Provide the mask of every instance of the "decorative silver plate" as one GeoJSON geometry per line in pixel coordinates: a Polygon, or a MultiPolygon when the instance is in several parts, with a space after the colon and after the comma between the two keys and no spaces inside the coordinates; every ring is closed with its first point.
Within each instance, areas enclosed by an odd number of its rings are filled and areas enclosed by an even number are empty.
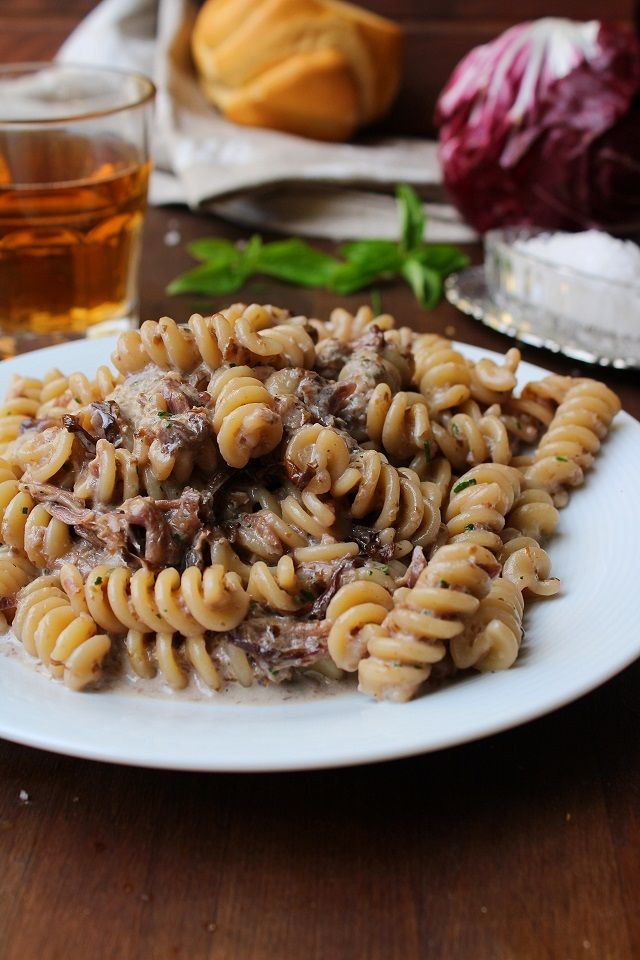
{"type": "Polygon", "coordinates": [[[464,313],[473,317],[494,330],[536,347],[541,347],[585,363],[620,369],[640,368],[640,339],[625,338],[605,331],[578,327],[563,319],[549,314],[535,306],[513,300],[508,308],[497,305],[491,298],[486,284],[484,266],[470,268],[450,276],[445,283],[446,299],[464,313]]]}

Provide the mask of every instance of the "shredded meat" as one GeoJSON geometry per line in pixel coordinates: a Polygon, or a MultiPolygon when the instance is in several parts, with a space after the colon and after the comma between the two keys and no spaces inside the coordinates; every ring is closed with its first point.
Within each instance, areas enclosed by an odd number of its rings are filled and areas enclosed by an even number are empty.
{"type": "Polygon", "coordinates": [[[378,384],[386,382],[394,393],[410,382],[411,370],[410,364],[396,346],[385,341],[383,332],[374,324],[358,339],[349,343],[336,340],[326,340],[319,343],[320,359],[315,365],[321,376],[337,380],[336,388],[342,386],[343,390],[339,395],[339,411],[342,424],[359,444],[369,439],[366,427],[367,409],[373,391],[378,384]]]}
{"type": "Polygon", "coordinates": [[[326,655],[329,624],[325,621],[304,621],[291,618],[275,616],[262,616],[244,621],[224,636],[249,655],[259,670],[272,681],[278,682],[289,679],[294,670],[310,666],[326,655]]]}
{"type": "Polygon", "coordinates": [[[417,546],[413,549],[411,561],[403,577],[397,581],[399,586],[412,588],[416,584],[420,574],[427,565],[427,559],[421,546],[417,546]]]}
{"type": "Polygon", "coordinates": [[[291,436],[299,429],[308,424],[313,422],[311,415],[304,407],[300,400],[294,395],[288,394],[274,397],[275,408],[277,413],[280,417],[283,425],[283,431],[287,436],[291,436]]]}
{"type": "Polygon", "coordinates": [[[183,450],[193,451],[213,438],[213,428],[207,411],[203,409],[192,409],[184,413],[173,415],[169,418],[158,418],[139,432],[148,440],[158,439],[164,450],[175,456],[183,450]]]}
{"type": "Polygon", "coordinates": [[[354,524],[350,536],[358,545],[363,555],[370,559],[374,559],[382,563],[388,563],[393,558],[394,552],[393,545],[383,545],[380,541],[380,532],[362,525],[354,524]]]}
{"type": "Polygon", "coordinates": [[[301,368],[291,368],[286,370],[286,377],[279,373],[268,379],[267,386],[272,392],[277,412],[282,421],[285,434],[290,436],[306,424],[316,422],[326,426],[343,426],[342,420],[338,419],[337,415],[354,388],[350,383],[330,381],[314,372],[301,368]]]}
{"type": "Polygon", "coordinates": [[[31,482],[25,483],[21,482],[21,487],[27,490],[36,502],[45,504],[49,513],[54,517],[71,526],[88,523],[94,518],[95,512],[85,507],[84,502],[78,498],[72,493],[52,484],[31,482]]]}
{"type": "Polygon", "coordinates": [[[351,356],[352,350],[352,344],[335,338],[328,338],[316,345],[316,361],[314,365],[315,369],[319,375],[328,380],[337,380],[342,369],[351,356]]]}
{"type": "Polygon", "coordinates": [[[94,435],[98,438],[103,438],[117,446],[121,444],[120,419],[120,411],[117,403],[113,400],[108,400],[101,402],[95,402],[91,404],[91,411],[90,420],[94,435]]]}
{"type": "Polygon", "coordinates": [[[203,503],[203,494],[187,486],[178,499],[167,501],[155,501],[155,506],[165,514],[165,518],[170,528],[172,540],[177,544],[190,545],[201,532],[203,524],[199,514],[203,503]]]}
{"type": "Polygon", "coordinates": [[[266,558],[271,561],[276,561],[282,556],[284,551],[282,542],[277,530],[277,519],[272,511],[264,509],[255,512],[242,514],[236,520],[223,524],[231,543],[238,543],[246,547],[257,538],[261,541],[261,546],[266,558]]]}
{"type": "Polygon", "coordinates": [[[306,376],[301,380],[299,389],[305,408],[309,410],[314,419],[326,426],[333,426],[337,415],[345,405],[347,399],[354,391],[355,387],[352,383],[345,381],[332,382],[312,372],[308,372],[306,376]]]}
{"type": "Polygon", "coordinates": [[[150,497],[137,496],[125,501],[117,510],[113,510],[97,515],[88,525],[88,532],[107,545],[110,551],[114,553],[121,552],[131,554],[153,570],[158,570],[165,566],[175,566],[179,564],[184,551],[182,545],[173,538],[173,532],[167,516],[150,497]]]}

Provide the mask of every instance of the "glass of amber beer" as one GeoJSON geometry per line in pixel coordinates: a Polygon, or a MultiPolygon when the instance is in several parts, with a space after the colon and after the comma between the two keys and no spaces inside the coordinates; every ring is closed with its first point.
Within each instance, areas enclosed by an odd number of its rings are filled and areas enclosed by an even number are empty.
{"type": "Polygon", "coordinates": [[[70,339],[111,333],[137,325],[139,318],[138,279],[142,232],[150,167],[150,126],[155,87],[147,77],[113,70],[56,63],[0,66],[0,351],[5,355],[70,339]]]}

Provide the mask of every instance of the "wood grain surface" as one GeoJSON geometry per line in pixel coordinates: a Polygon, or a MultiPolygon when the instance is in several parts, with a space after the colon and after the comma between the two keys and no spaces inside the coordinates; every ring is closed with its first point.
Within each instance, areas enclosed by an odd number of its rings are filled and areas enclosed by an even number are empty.
{"type": "MultiPolygon", "coordinates": [[[[640,667],[637,663],[599,689],[555,713],[488,739],[412,759],[348,769],[288,774],[199,774],[131,768],[63,757],[0,740],[0,960],[314,960],[637,960],[640,953],[640,667]]],[[[167,298],[165,283],[191,263],[182,246],[191,238],[213,234],[240,239],[241,229],[172,207],[149,211],[142,268],[143,318],[187,318],[194,305],[189,298],[167,298]]],[[[48,57],[93,4],[86,0],[4,0],[0,6],[0,60],[48,57]]],[[[502,3],[477,0],[433,0],[428,17],[421,3],[398,0],[398,14],[427,31],[433,26],[458,50],[504,21],[502,3]]],[[[512,344],[443,303],[430,315],[420,312],[404,286],[385,287],[382,304],[402,322],[503,352],[512,344]]],[[[332,295],[274,284],[242,294],[324,317],[338,301],[332,295]]],[[[598,372],[619,394],[627,411],[640,418],[640,386],[637,372],[598,372]]],[[[528,347],[523,358],[562,373],[594,373],[570,361],[528,347]]],[[[562,3],[565,15],[595,15],[596,3],[562,3]]],[[[619,0],[608,4],[612,15],[629,20],[632,4],[619,0]]],[[[529,0],[518,8],[522,16],[546,12],[545,5],[529,0]]],[[[356,306],[358,297],[340,301],[356,306]]]]}

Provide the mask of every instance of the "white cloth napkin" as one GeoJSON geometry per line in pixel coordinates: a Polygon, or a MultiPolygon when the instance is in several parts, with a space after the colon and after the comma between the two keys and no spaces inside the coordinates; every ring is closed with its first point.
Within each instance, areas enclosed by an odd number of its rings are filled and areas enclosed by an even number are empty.
{"type": "MultiPolygon", "coordinates": [[[[393,196],[383,194],[401,181],[438,193],[441,179],[434,141],[389,138],[362,144],[331,144],[229,122],[203,97],[190,56],[190,35],[197,8],[193,0],[102,0],[61,47],[57,59],[137,70],[153,78],[157,88],[153,153],[155,165],[150,191],[151,204],[184,203],[195,210],[208,209],[225,218],[250,226],[341,239],[356,237],[396,237],[398,230],[393,196]]],[[[475,235],[445,203],[424,204],[429,221],[427,239],[460,242],[475,239],[475,235]]]]}

